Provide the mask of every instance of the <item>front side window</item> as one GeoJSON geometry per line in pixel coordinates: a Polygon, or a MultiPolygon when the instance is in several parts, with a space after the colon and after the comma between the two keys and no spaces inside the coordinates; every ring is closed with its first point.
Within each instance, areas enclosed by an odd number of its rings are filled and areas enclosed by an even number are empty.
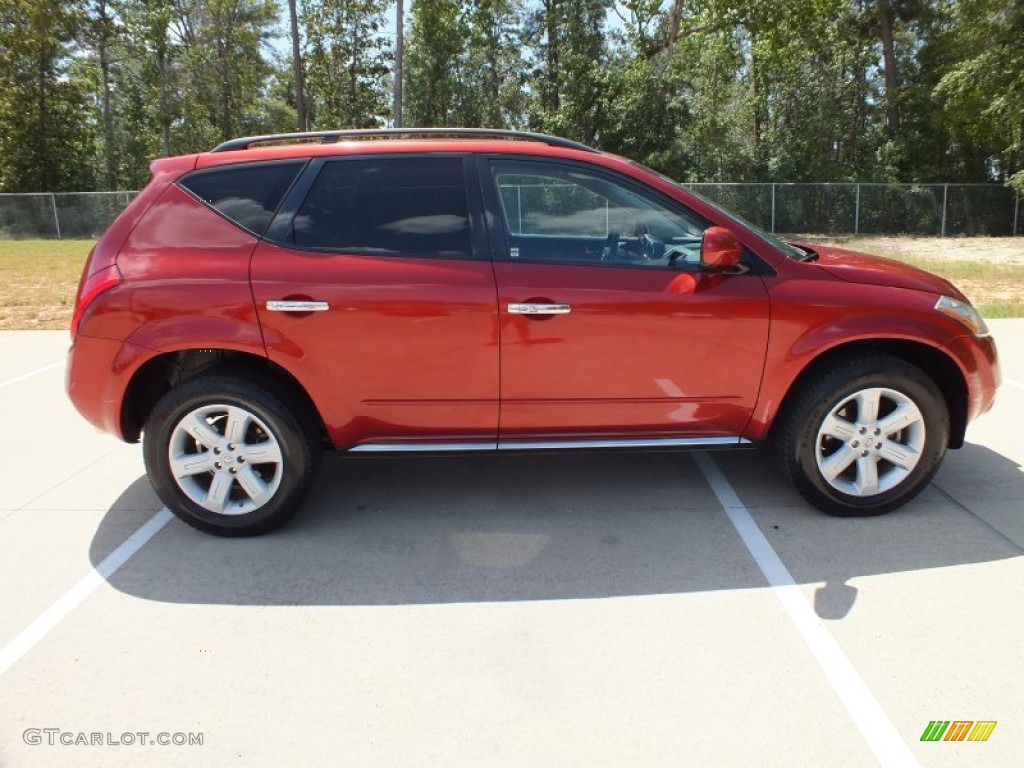
{"type": "Polygon", "coordinates": [[[696,215],[673,207],[640,193],[634,186],[603,173],[573,166],[522,160],[498,160],[491,162],[492,173],[503,212],[510,259],[536,261],[602,263],[609,265],[672,266],[699,262],[700,243],[706,223],[696,215]]]}
{"type": "Polygon", "coordinates": [[[241,165],[232,165],[197,171],[182,178],[178,183],[204,203],[215,209],[227,218],[258,236],[262,236],[286,192],[305,163],[303,160],[278,162],[265,162],[241,165]]]}
{"type": "Polygon", "coordinates": [[[472,254],[466,186],[462,159],[457,157],[391,157],[345,159],[326,163],[296,215],[293,224],[294,244],[299,247],[350,253],[448,257],[468,257],[472,254]]]}
{"type": "Polygon", "coordinates": [[[673,179],[638,162],[630,160],[631,164],[660,178],[670,184],[683,190],[728,217],[737,221],[764,241],[775,248],[785,253],[788,257],[799,260],[805,260],[808,255],[803,249],[782,240],[734,212],[725,208],[720,204],[693,190],[692,186],[688,188],[673,179]]]}

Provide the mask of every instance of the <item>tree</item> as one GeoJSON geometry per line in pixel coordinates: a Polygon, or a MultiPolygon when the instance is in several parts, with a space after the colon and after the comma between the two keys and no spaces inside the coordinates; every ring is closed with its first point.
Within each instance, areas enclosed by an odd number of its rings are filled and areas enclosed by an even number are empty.
{"type": "Polygon", "coordinates": [[[0,0],[0,125],[0,189],[7,191],[56,191],[91,188],[93,183],[89,154],[91,137],[86,89],[80,80],[70,77],[75,34],[82,19],[82,9],[79,5],[58,0],[0,0]]]}
{"type": "Polygon", "coordinates": [[[405,102],[409,124],[423,126],[502,127],[522,127],[526,122],[527,97],[522,54],[522,8],[513,0],[473,0],[465,4],[446,0],[416,3],[413,8],[405,74],[405,102]]]}
{"type": "Polygon", "coordinates": [[[151,139],[148,129],[155,128],[159,136],[159,154],[166,156],[172,154],[171,127],[180,116],[180,70],[181,44],[172,34],[171,26],[176,10],[176,0],[128,0],[121,10],[126,29],[126,62],[123,68],[125,79],[123,84],[131,115],[130,141],[134,140],[133,155],[138,161],[147,154],[151,139]]]}
{"type": "Polygon", "coordinates": [[[457,117],[460,125],[501,128],[521,128],[526,125],[528,104],[526,91],[525,62],[522,55],[523,41],[522,37],[523,9],[515,0],[474,0],[463,5],[464,25],[469,30],[462,62],[463,75],[457,117]]]}
{"type": "Polygon", "coordinates": [[[186,144],[192,149],[207,148],[211,144],[260,129],[259,107],[271,69],[261,52],[261,44],[269,38],[271,27],[277,21],[278,9],[273,0],[178,0],[173,24],[182,45],[182,86],[191,96],[182,103],[184,123],[182,130],[186,144]]]}
{"type": "Polygon", "coordinates": [[[897,62],[894,39],[894,15],[890,0],[877,0],[877,14],[883,54],[883,63],[885,82],[885,98],[888,131],[895,133],[899,128],[898,81],[897,62]]]}
{"type": "Polygon", "coordinates": [[[204,150],[234,135],[302,129],[381,126],[392,118],[391,86],[401,76],[407,125],[533,128],[627,154],[683,180],[862,181],[995,181],[1024,176],[1024,6],[1017,0],[593,0],[420,0],[410,5],[405,72],[393,65],[385,23],[389,0],[254,0],[0,0],[0,189],[43,190],[137,187],[145,183],[151,157],[204,150]],[[282,9],[290,38],[290,54],[268,55],[282,9]]]}
{"type": "Polygon", "coordinates": [[[102,187],[109,190],[117,188],[120,168],[120,152],[113,105],[115,84],[115,50],[118,46],[122,29],[110,0],[90,0],[86,9],[87,19],[82,28],[82,36],[86,49],[92,53],[98,76],[95,85],[100,94],[98,99],[101,122],[101,140],[99,144],[99,155],[102,159],[99,177],[102,187]]]}
{"type": "Polygon", "coordinates": [[[444,127],[458,125],[456,107],[463,84],[460,62],[465,53],[469,29],[461,12],[462,4],[454,0],[422,0],[413,4],[410,16],[410,31],[407,44],[403,87],[405,120],[409,125],[421,127],[444,127]]]}
{"type": "Polygon", "coordinates": [[[668,17],[661,14],[661,3],[654,0],[628,0],[615,9],[622,23],[621,31],[615,35],[613,51],[608,62],[602,101],[599,140],[601,148],[633,158],[675,178],[686,178],[692,169],[692,159],[683,138],[691,122],[690,106],[691,82],[682,66],[683,57],[678,55],[679,35],[667,27],[679,18],[670,10],[668,17]],[[671,38],[672,44],[666,43],[666,35],[671,38]]]}
{"type": "Polygon", "coordinates": [[[1024,169],[1024,45],[1024,5],[1012,0],[961,0],[954,7],[950,32],[951,47],[961,55],[948,68],[935,88],[934,95],[942,106],[945,118],[953,124],[950,158],[962,167],[962,174],[973,180],[1005,180],[1024,169]]]}
{"type": "Polygon", "coordinates": [[[299,30],[297,8],[297,0],[288,0],[290,33],[292,46],[292,63],[294,91],[294,99],[297,117],[297,123],[296,127],[298,131],[306,131],[309,127],[307,110],[305,105],[304,80],[304,74],[301,47],[301,39],[299,30]]]}
{"type": "Polygon", "coordinates": [[[388,85],[390,46],[381,34],[385,23],[386,0],[309,0],[304,4],[302,16],[305,28],[307,45],[306,60],[308,67],[306,80],[309,103],[310,123],[313,127],[334,128],[361,128],[378,127],[385,123],[390,113],[388,85]]]}
{"type": "Polygon", "coordinates": [[[612,0],[542,0],[528,30],[536,51],[537,65],[532,73],[536,95],[531,109],[530,122],[532,127],[592,144],[596,143],[601,126],[602,98],[606,83],[608,53],[605,43],[605,18],[612,0]]]}

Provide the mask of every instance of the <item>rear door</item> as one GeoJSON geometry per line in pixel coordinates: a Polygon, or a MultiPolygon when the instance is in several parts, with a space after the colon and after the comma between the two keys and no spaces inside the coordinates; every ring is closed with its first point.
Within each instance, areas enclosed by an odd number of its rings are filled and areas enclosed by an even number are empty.
{"type": "Polygon", "coordinates": [[[325,419],[335,445],[369,447],[398,444],[413,449],[427,441],[443,440],[483,446],[496,440],[498,413],[498,334],[494,275],[486,250],[476,178],[462,155],[385,154],[315,160],[293,189],[252,258],[252,287],[268,353],[307,388],[325,419]]]}
{"type": "Polygon", "coordinates": [[[769,321],[768,291],[755,270],[734,274],[703,273],[698,265],[701,236],[708,223],[693,212],[626,177],[586,164],[552,160],[493,157],[481,163],[488,204],[496,209],[496,261],[502,346],[500,443],[577,439],[616,442],[677,439],[683,442],[735,443],[743,432],[757,398],[765,358],[769,321]]]}

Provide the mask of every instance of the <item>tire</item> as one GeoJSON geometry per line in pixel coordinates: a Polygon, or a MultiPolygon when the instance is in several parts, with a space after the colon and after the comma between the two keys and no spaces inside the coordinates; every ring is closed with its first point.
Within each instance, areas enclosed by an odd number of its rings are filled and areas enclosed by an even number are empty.
{"type": "Polygon", "coordinates": [[[921,370],[898,358],[882,355],[850,360],[825,370],[821,376],[804,383],[786,404],[776,431],[777,460],[802,496],[825,513],[840,516],[870,516],[886,513],[908,502],[932,480],[944,456],[948,445],[950,422],[947,405],[935,382],[921,370]]]}
{"type": "Polygon", "coordinates": [[[214,535],[237,537],[262,534],[278,528],[294,515],[313,483],[322,453],[310,426],[268,388],[230,375],[205,375],[187,381],[166,393],[151,412],[144,429],[143,450],[147,473],[158,496],[176,516],[194,528],[214,535]]]}

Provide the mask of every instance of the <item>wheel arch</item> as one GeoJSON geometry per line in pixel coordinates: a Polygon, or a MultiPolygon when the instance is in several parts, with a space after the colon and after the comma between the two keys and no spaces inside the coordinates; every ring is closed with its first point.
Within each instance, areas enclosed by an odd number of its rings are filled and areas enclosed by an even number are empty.
{"type": "Polygon", "coordinates": [[[942,394],[947,406],[950,418],[949,449],[962,448],[968,420],[969,395],[966,379],[956,362],[941,350],[925,343],[902,339],[867,339],[847,342],[824,351],[809,361],[792,382],[780,404],[772,421],[768,437],[773,437],[775,425],[783,422],[787,407],[794,401],[805,383],[824,371],[850,359],[872,355],[887,354],[900,359],[920,369],[931,378],[942,394]]]}
{"type": "Polygon", "coordinates": [[[121,434],[127,442],[137,442],[147,419],[160,398],[175,386],[203,374],[240,374],[265,386],[296,408],[300,416],[307,419],[324,445],[328,445],[326,428],[319,411],[305,388],[285,369],[267,358],[247,352],[214,348],[191,348],[160,354],[148,360],[136,370],[124,392],[120,417],[121,434]]]}

